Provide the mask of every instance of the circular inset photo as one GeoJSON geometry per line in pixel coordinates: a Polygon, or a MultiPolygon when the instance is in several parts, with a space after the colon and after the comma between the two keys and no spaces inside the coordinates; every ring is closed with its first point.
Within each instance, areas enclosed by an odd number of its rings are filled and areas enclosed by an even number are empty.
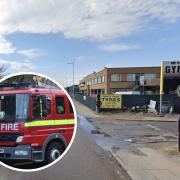
{"type": "Polygon", "coordinates": [[[0,160],[2,165],[11,169],[21,171],[37,171],[48,167],[54,164],[62,158],[68,151],[74,139],[77,126],[76,112],[72,101],[70,97],[63,87],[55,81],[48,77],[47,76],[35,73],[17,73],[19,74],[8,75],[0,81],[0,160]]]}

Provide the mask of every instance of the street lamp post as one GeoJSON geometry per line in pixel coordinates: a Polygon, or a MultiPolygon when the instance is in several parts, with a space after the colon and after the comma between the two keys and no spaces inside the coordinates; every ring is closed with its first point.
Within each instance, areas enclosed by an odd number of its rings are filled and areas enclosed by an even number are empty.
{"type": "Polygon", "coordinates": [[[73,97],[75,97],[75,93],[74,84],[74,68],[75,64],[74,61],[72,62],[68,62],[69,65],[70,63],[73,67],[73,97]]]}

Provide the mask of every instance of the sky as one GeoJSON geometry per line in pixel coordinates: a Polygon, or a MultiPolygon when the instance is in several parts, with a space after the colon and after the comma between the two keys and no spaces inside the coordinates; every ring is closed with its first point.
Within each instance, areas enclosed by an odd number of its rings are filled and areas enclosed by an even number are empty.
{"type": "Polygon", "coordinates": [[[102,70],[105,67],[121,67],[144,66],[159,66],[162,60],[180,60],[180,0],[99,0],[25,0],[0,0],[0,64],[4,64],[7,68],[7,73],[23,72],[27,71],[41,73],[51,77],[65,86],[72,84],[72,66],[68,62],[75,62],[75,82],[78,83],[80,79],[94,71],[102,70]]]}

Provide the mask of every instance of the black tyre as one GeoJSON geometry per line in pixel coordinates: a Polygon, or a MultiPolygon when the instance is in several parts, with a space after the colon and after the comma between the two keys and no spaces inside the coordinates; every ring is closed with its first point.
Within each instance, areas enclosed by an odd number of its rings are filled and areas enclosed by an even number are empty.
{"type": "Polygon", "coordinates": [[[45,159],[47,160],[45,160],[47,164],[51,163],[52,162],[58,158],[60,157],[64,150],[62,144],[58,142],[53,142],[49,144],[46,151],[46,155],[45,159]]]}

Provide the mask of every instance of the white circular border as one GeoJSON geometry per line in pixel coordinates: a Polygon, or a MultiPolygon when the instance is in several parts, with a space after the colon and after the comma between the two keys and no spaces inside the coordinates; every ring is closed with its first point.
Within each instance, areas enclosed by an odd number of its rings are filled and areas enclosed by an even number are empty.
{"type": "Polygon", "coordinates": [[[39,73],[31,72],[22,72],[18,73],[10,74],[6,76],[0,80],[0,83],[9,78],[14,77],[12,76],[25,75],[35,75],[44,77],[50,80],[56,84],[64,91],[71,103],[73,108],[74,114],[75,123],[73,135],[70,142],[67,147],[66,149],[60,157],[51,163],[42,167],[33,169],[23,169],[12,167],[6,164],[1,162],[0,160],[0,163],[1,165],[12,170],[18,171],[21,172],[34,172],[46,169],[46,168],[50,167],[56,163],[64,157],[70,148],[71,146],[74,141],[75,135],[76,135],[77,127],[77,115],[74,104],[70,96],[66,91],[59,83],[47,76],[39,73]]]}

